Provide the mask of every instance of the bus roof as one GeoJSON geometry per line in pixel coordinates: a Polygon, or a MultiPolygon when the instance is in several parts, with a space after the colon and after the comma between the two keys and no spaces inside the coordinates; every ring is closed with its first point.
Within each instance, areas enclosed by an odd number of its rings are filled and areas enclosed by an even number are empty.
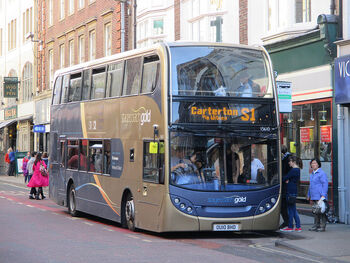
{"type": "Polygon", "coordinates": [[[260,46],[251,46],[239,44],[226,43],[210,42],[204,42],[182,41],[177,41],[173,42],[166,42],[158,43],[148,47],[140,48],[111,55],[111,56],[99,58],[94,60],[75,65],[65,68],[57,70],[55,73],[54,79],[59,75],[63,74],[67,72],[72,72],[93,67],[114,61],[118,59],[124,58],[131,57],[138,54],[149,53],[156,50],[163,49],[167,47],[175,47],[206,46],[229,47],[241,48],[252,49],[263,51],[265,49],[260,46]]]}

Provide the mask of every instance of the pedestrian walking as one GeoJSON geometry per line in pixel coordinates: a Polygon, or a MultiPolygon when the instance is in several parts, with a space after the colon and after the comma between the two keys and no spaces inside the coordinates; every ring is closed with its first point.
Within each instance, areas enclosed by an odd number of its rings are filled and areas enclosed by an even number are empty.
{"type": "MultiPolygon", "coordinates": [[[[316,206],[323,201],[326,205],[327,208],[328,206],[327,200],[328,198],[327,194],[328,190],[328,179],[327,175],[321,168],[321,162],[317,157],[311,160],[310,164],[312,171],[310,175],[310,183],[307,198],[312,205],[316,206]]],[[[324,214],[318,211],[314,213],[314,224],[309,230],[311,231],[324,232],[326,228],[327,217],[326,214],[327,211],[324,211],[324,214]]]]}
{"type": "Polygon", "coordinates": [[[10,163],[9,164],[8,176],[14,176],[15,170],[15,154],[12,148],[10,147],[8,150],[10,163]]]}
{"type": "MultiPolygon", "coordinates": [[[[281,229],[286,227],[290,224],[288,223],[289,219],[288,212],[286,196],[287,188],[286,182],[282,181],[282,190],[281,197],[282,195],[281,204],[281,214],[283,221],[279,228],[281,229]]],[[[287,146],[283,145],[281,146],[282,160],[282,177],[287,175],[291,168],[289,164],[289,156],[291,156],[291,155],[288,151],[288,150],[287,146]]]]}
{"type": "Polygon", "coordinates": [[[282,231],[289,232],[293,231],[300,232],[302,231],[300,222],[300,218],[296,209],[296,199],[298,191],[298,186],[300,179],[300,171],[303,167],[302,160],[296,156],[292,155],[288,159],[288,163],[291,168],[287,175],[283,176],[282,180],[286,183],[286,198],[288,214],[289,218],[288,219],[288,226],[280,230],[282,231]],[[293,227],[293,221],[294,219],[296,224],[295,229],[293,227]]]}
{"type": "Polygon", "coordinates": [[[27,156],[24,157],[22,163],[22,169],[24,177],[24,182],[26,183],[28,182],[29,184],[28,171],[27,166],[29,159],[30,161],[31,156],[30,152],[27,152],[27,156]]]}
{"type": "MultiPolygon", "coordinates": [[[[29,160],[27,164],[28,176],[29,183],[33,175],[33,166],[35,161],[35,157],[37,153],[36,152],[32,152],[31,154],[31,158],[29,160]]],[[[29,199],[35,199],[37,192],[35,187],[31,187],[30,193],[29,195],[29,199]]]]}

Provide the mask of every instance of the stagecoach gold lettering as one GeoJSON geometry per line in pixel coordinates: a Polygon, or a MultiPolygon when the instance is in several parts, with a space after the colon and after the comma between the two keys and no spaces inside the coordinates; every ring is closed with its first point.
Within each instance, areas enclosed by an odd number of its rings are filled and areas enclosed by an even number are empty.
{"type": "Polygon", "coordinates": [[[151,121],[151,110],[147,110],[143,107],[140,108],[136,110],[133,110],[133,113],[122,113],[121,115],[121,119],[122,123],[140,123],[141,126],[145,124],[143,123],[150,123],[151,121]]]}
{"type": "Polygon", "coordinates": [[[253,108],[241,108],[240,111],[236,109],[232,109],[224,107],[220,109],[214,109],[210,107],[206,108],[200,108],[192,105],[191,110],[191,115],[196,115],[200,116],[205,120],[219,120],[224,121],[228,120],[229,117],[233,117],[241,115],[241,120],[244,121],[250,121],[254,122],[255,120],[255,109],[253,108]]]}

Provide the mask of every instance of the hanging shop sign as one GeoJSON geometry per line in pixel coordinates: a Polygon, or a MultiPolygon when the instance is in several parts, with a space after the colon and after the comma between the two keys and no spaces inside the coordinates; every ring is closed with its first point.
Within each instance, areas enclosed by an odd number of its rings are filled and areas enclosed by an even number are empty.
{"type": "Polygon", "coordinates": [[[4,77],[4,98],[17,98],[18,96],[18,86],[19,80],[18,82],[18,77],[4,77]]]}
{"type": "Polygon", "coordinates": [[[292,111],[292,93],[291,82],[282,81],[278,81],[276,82],[277,86],[277,88],[279,107],[279,112],[282,113],[291,113],[292,111]]]}
{"type": "Polygon", "coordinates": [[[5,120],[9,120],[17,118],[17,104],[16,106],[12,106],[4,109],[4,118],[5,120]]]}
{"type": "Polygon", "coordinates": [[[350,55],[346,55],[348,56],[343,56],[336,59],[335,60],[335,103],[338,104],[349,104],[350,102],[350,55]]]}

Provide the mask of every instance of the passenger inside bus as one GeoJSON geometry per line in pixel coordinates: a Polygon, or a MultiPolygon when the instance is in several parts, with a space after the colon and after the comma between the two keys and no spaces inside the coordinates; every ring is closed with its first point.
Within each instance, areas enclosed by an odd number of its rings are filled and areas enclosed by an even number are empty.
{"type": "Polygon", "coordinates": [[[239,75],[240,83],[238,88],[236,92],[236,95],[242,97],[260,97],[261,95],[261,90],[259,85],[252,80],[252,76],[246,71],[248,70],[243,70],[239,75]]]}

